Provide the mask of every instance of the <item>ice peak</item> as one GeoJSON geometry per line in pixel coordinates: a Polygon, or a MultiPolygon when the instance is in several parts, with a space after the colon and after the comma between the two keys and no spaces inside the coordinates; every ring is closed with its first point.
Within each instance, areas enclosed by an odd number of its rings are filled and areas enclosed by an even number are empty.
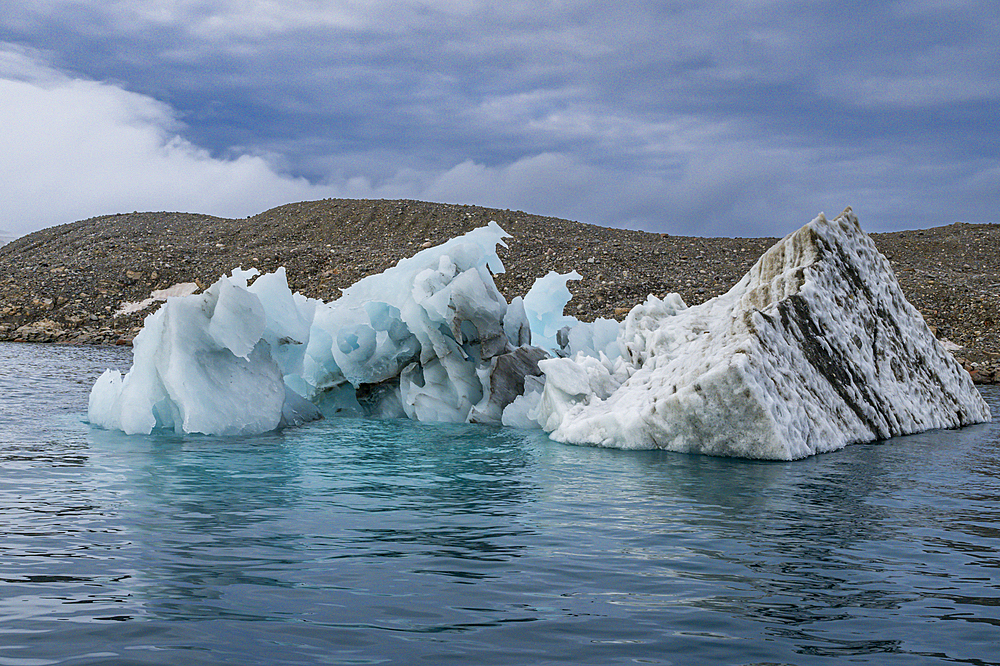
{"type": "MultiPolygon", "coordinates": [[[[989,410],[967,374],[936,340],[917,311],[906,300],[888,264],[849,209],[832,221],[821,215],[768,250],[741,281],[727,294],[671,315],[636,320],[623,337],[631,364],[622,383],[606,397],[577,401],[561,392],[560,382],[546,383],[536,414],[539,422],[562,441],[630,448],[662,448],[746,457],[792,459],[845,446],[935,428],[965,425],[990,419],[989,410]]],[[[549,361],[543,366],[547,376],[555,365],[581,364],[591,370],[591,396],[621,368],[607,364],[605,373],[580,358],[549,361]]]]}

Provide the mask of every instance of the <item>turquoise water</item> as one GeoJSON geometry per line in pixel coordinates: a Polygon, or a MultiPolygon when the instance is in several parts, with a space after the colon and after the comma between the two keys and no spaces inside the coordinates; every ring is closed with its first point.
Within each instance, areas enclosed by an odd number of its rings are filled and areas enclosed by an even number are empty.
{"type": "MultiPolygon", "coordinates": [[[[128,350],[0,344],[0,666],[63,664],[983,664],[1000,662],[1000,423],[913,436],[789,463],[764,463],[655,452],[626,452],[559,445],[536,434],[505,429],[332,419],[266,436],[235,438],[159,436],[131,437],[90,428],[84,421],[88,388],[104,367],[128,368],[128,350]]],[[[994,412],[1000,414],[1000,391],[984,390],[994,412]]]]}

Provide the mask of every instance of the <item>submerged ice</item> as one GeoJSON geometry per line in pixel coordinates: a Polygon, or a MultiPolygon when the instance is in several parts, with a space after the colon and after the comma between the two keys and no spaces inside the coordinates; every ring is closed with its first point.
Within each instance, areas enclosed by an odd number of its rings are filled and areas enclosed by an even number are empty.
{"type": "Polygon", "coordinates": [[[656,448],[753,458],[794,459],[864,441],[990,420],[990,412],[969,377],[932,335],[919,313],[906,301],[888,265],[849,209],[833,221],[820,216],[770,249],[729,293],[688,309],[677,294],[649,299],[633,308],[624,321],[583,322],[562,313],[571,296],[566,283],[581,276],[550,273],[508,305],[492,278],[504,270],[496,249],[508,235],[495,223],[426,250],[348,288],[339,299],[326,303],[290,292],[283,268],[269,275],[239,268],[200,294],[168,298],[134,340],[134,365],[126,375],[108,370],[90,392],[89,417],[94,425],[143,434],[158,428],[213,434],[258,433],[334,414],[540,427],[558,441],[624,448],[656,448]]]}

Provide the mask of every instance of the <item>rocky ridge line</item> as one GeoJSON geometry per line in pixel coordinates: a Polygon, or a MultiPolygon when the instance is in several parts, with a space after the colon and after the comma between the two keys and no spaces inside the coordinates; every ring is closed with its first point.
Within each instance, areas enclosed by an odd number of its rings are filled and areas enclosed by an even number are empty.
{"type": "MultiPolygon", "coordinates": [[[[0,340],[127,345],[153,307],[135,314],[114,316],[123,303],[141,301],[155,291],[184,281],[206,286],[238,265],[268,271],[285,265],[291,289],[325,301],[338,297],[339,290],[420,250],[495,220],[514,237],[500,253],[508,271],[496,280],[507,299],[525,293],[535,279],[550,271],[579,270],[584,280],[569,283],[574,295],[567,312],[589,321],[598,316],[619,318],[647,295],[678,291],[690,306],[727,291],[777,238],[699,238],[607,228],[515,211],[401,200],[325,200],[289,204],[240,220],[185,213],[136,213],[102,216],[38,231],[0,247],[0,340]]],[[[956,224],[932,229],[871,235],[880,251],[888,257],[908,299],[921,311],[937,335],[961,347],[954,352],[978,383],[1000,382],[1000,225],[956,224]]]]}

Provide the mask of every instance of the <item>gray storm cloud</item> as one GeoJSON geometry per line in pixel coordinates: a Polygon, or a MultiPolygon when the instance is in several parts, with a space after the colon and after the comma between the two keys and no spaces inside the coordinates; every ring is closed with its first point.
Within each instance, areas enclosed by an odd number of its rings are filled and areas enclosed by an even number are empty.
{"type": "Polygon", "coordinates": [[[757,2],[631,3],[625,8],[590,2],[494,4],[470,2],[258,2],[168,3],[151,0],[84,5],[66,0],[37,0],[6,8],[0,23],[0,117],[7,136],[0,146],[1,190],[7,204],[0,225],[15,232],[117,210],[170,208],[238,217],[290,200],[331,196],[415,198],[513,208],[600,224],[680,233],[781,236],[808,214],[853,205],[875,231],[994,219],[1000,181],[1000,128],[994,119],[1000,76],[994,52],[1000,30],[985,2],[876,3],[844,9],[843,3],[821,2],[806,6],[757,2]]]}

